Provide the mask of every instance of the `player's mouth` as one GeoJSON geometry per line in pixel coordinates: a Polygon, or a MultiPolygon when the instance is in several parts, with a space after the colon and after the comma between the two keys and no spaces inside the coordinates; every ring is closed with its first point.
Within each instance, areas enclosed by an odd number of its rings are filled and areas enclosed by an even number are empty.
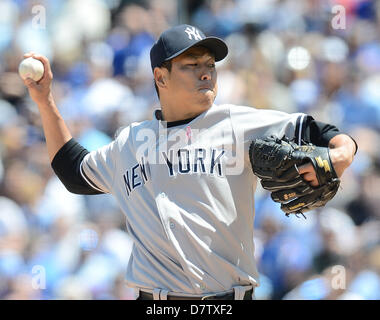
{"type": "Polygon", "coordinates": [[[205,92],[209,91],[213,91],[213,88],[209,86],[203,86],[199,88],[198,91],[205,92]]]}

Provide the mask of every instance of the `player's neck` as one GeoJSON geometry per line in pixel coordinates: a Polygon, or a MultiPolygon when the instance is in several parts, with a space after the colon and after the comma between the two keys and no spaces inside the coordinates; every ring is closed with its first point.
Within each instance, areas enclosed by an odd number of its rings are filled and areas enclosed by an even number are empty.
{"type": "Polygon", "coordinates": [[[162,116],[164,121],[171,122],[180,121],[197,117],[198,116],[210,108],[211,106],[208,107],[208,108],[196,110],[181,110],[174,108],[171,109],[166,107],[163,104],[161,108],[162,110],[162,116]]]}

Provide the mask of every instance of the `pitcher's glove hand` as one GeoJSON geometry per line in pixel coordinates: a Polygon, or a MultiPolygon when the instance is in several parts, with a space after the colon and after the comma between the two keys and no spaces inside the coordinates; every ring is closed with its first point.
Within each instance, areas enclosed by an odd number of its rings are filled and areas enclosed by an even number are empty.
{"type": "Polygon", "coordinates": [[[256,139],[250,144],[249,155],[253,171],[255,175],[261,178],[261,183],[264,189],[271,191],[271,196],[274,201],[281,203],[281,208],[287,215],[292,214],[301,214],[319,207],[323,206],[334,197],[338,190],[340,181],[333,167],[330,157],[328,148],[322,147],[318,147],[312,144],[308,144],[300,146],[285,137],[281,139],[272,136],[264,139],[256,139]],[[305,181],[299,173],[297,167],[311,161],[315,170],[319,185],[316,187],[311,186],[309,182],[305,181]]]}

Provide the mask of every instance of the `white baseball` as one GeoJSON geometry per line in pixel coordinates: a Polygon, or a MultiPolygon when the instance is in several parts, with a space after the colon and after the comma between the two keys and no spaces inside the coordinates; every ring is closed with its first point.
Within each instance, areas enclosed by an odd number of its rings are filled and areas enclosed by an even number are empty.
{"type": "Polygon", "coordinates": [[[35,81],[39,81],[42,77],[44,73],[44,67],[41,61],[38,60],[31,57],[25,59],[20,63],[18,71],[21,78],[25,80],[26,78],[30,78],[34,80],[35,81]]]}

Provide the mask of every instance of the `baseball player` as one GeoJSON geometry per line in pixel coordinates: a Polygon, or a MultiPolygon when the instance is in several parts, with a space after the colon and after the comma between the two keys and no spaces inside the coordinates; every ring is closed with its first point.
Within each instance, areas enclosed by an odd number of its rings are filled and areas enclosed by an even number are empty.
{"type": "MultiPolygon", "coordinates": [[[[305,141],[329,149],[331,163],[338,177],[351,164],[357,147],[352,138],[339,132],[336,127],[316,121],[308,115],[300,113],[291,114],[270,110],[259,110],[252,107],[214,104],[217,91],[217,72],[214,63],[225,58],[228,52],[227,45],[219,38],[206,36],[194,26],[180,25],[164,31],[151,50],[151,65],[161,108],[155,111],[153,120],[133,123],[122,130],[112,143],[92,152],[87,151],[71,135],[55,104],[51,91],[52,74],[49,62],[44,56],[30,53],[24,57],[32,56],[44,63],[45,71],[43,78],[37,83],[30,79],[24,81],[41,114],[49,157],[55,172],[69,191],[78,194],[91,194],[110,193],[115,197],[126,218],[126,228],[134,243],[126,275],[127,284],[136,289],[136,299],[149,300],[214,299],[231,300],[252,299],[259,279],[254,257],[254,195],[257,179],[251,168],[248,152],[253,139],[266,136],[288,137],[298,143],[305,141]]],[[[311,162],[297,166],[298,173],[310,186],[317,187],[319,183],[315,169],[311,162]]]]}

